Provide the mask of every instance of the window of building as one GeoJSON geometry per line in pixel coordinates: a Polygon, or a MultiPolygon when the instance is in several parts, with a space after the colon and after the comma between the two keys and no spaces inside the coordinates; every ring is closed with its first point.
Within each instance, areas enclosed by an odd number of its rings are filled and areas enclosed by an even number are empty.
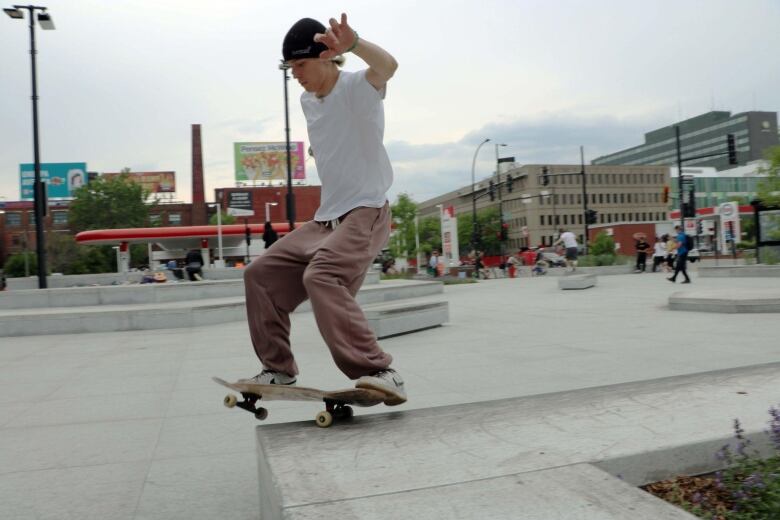
{"type": "Polygon", "coordinates": [[[604,224],[603,223],[605,222],[605,218],[603,213],[600,213],[599,216],[600,223],[604,224]]]}
{"type": "Polygon", "coordinates": [[[540,215],[540,225],[543,226],[545,225],[545,220],[544,215],[540,215]]]}
{"type": "Polygon", "coordinates": [[[6,225],[11,226],[21,226],[21,220],[22,220],[20,212],[7,212],[5,215],[5,221],[6,225]]]}
{"type": "Polygon", "coordinates": [[[603,204],[604,202],[604,196],[603,194],[599,194],[598,196],[599,204],[603,204]]]}
{"type": "Polygon", "coordinates": [[[625,203],[624,196],[624,195],[622,192],[620,195],[620,203],[623,204],[625,203]]]}
{"type": "Polygon", "coordinates": [[[172,213],[168,214],[168,219],[169,225],[175,226],[177,225],[181,225],[182,222],[182,218],[180,213],[172,213]]]}
{"type": "Polygon", "coordinates": [[[64,211],[53,211],[52,214],[52,220],[53,224],[58,225],[66,225],[68,222],[68,212],[64,211]]]}
{"type": "Polygon", "coordinates": [[[12,235],[11,238],[11,245],[14,247],[21,247],[21,246],[23,242],[22,235],[12,235]]]}
{"type": "Polygon", "coordinates": [[[564,215],[563,218],[563,223],[564,225],[568,225],[568,215],[564,215]]]}
{"type": "Polygon", "coordinates": [[[630,193],[628,194],[627,195],[627,203],[630,204],[632,203],[632,197],[630,193]]]}
{"type": "Polygon", "coordinates": [[[577,220],[579,225],[582,225],[583,223],[583,218],[582,214],[578,214],[578,216],[577,220]]]}
{"type": "Polygon", "coordinates": [[[149,220],[151,224],[156,225],[154,224],[159,224],[161,221],[161,215],[159,214],[151,214],[153,215],[149,215],[149,220]]]}
{"type": "Polygon", "coordinates": [[[27,214],[28,221],[28,225],[33,226],[36,224],[35,213],[34,211],[28,211],[27,214]]]}

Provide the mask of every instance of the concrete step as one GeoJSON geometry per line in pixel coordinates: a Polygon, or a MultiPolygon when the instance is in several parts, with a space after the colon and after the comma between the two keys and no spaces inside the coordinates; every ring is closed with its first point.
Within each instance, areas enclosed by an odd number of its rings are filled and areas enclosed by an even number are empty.
{"type": "MultiPolygon", "coordinates": [[[[62,301],[72,305],[1,309],[0,314],[0,337],[159,329],[188,327],[246,320],[242,281],[222,281],[177,285],[129,286],[61,289],[44,290],[42,297],[31,293],[28,297],[38,302],[62,301]],[[235,291],[240,288],[240,296],[220,297],[203,297],[211,291],[235,291]],[[119,301],[133,301],[135,297],[143,303],[115,303],[119,301]],[[188,293],[191,297],[184,302],[179,299],[188,293]],[[84,302],[93,302],[99,300],[91,305],[84,302]]],[[[443,293],[443,283],[394,280],[361,288],[356,298],[360,306],[434,295],[443,293]]],[[[305,301],[295,312],[311,311],[311,305],[305,301]]]]}
{"type": "Polygon", "coordinates": [[[389,303],[367,305],[362,307],[371,328],[379,339],[440,326],[449,321],[449,305],[447,301],[439,300],[435,301],[422,299],[423,300],[406,300],[389,303]]]}
{"type": "Polygon", "coordinates": [[[742,289],[738,291],[714,290],[692,290],[673,293],[669,298],[669,306],[670,310],[722,313],[780,313],[780,287],[776,288],[756,289],[742,289]]]}
{"type": "MultiPolygon", "coordinates": [[[[678,519],[694,518],[632,487],[682,474],[698,474],[719,469],[722,463],[713,455],[733,437],[732,420],[738,418],[754,446],[766,454],[771,452],[770,440],[763,432],[770,417],[766,410],[777,401],[776,390],[780,384],[780,362],[766,365],[542,395],[407,411],[401,407],[392,412],[371,414],[359,409],[353,419],[336,423],[328,429],[317,428],[312,421],[264,425],[256,428],[261,510],[263,520],[342,517],[368,519],[413,518],[518,518],[543,520],[566,519],[678,519]]],[[[415,400],[415,388],[408,387],[410,403],[415,400]]]]}
{"type": "MultiPolygon", "coordinates": [[[[199,282],[171,282],[156,284],[142,284],[116,285],[20,290],[0,292],[0,309],[50,308],[153,303],[198,301],[213,298],[237,297],[244,295],[244,284],[239,271],[238,278],[219,280],[206,280],[199,282]]],[[[377,287],[379,283],[379,272],[371,271],[366,276],[363,287],[370,286],[377,287]]]]}

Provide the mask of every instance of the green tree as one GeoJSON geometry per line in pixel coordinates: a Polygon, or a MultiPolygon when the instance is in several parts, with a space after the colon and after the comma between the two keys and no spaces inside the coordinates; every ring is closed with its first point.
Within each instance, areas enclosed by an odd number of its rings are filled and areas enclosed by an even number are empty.
{"type": "Polygon", "coordinates": [[[439,217],[435,216],[436,217],[428,217],[420,220],[419,223],[420,248],[423,253],[430,254],[434,248],[441,251],[442,244],[441,239],[441,225],[439,217]]]}
{"type": "Polygon", "coordinates": [[[417,205],[408,194],[402,193],[398,197],[396,202],[391,206],[392,218],[395,230],[393,237],[390,243],[391,254],[397,258],[407,255],[407,258],[416,258],[417,253],[415,239],[415,216],[417,213],[417,205]]]}
{"type": "MultiPolygon", "coordinates": [[[[500,230],[500,215],[497,207],[492,207],[481,210],[477,212],[477,225],[479,232],[479,237],[477,245],[477,249],[485,251],[488,255],[500,254],[500,241],[498,237],[500,230]]],[[[469,212],[458,215],[458,234],[459,246],[462,254],[467,254],[472,248],[473,215],[469,212]]]]}
{"type": "MultiPolygon", "coordinates": [[[[235,216],[222,212],[221,217],[221,221],[222,225],[226,225],[235,224],[237,220],[235,216]]],[[[210,217],[209,222],[210,225],[217,225],[217,215],[216,213],[210,217]]]]}
{"type": "Polygon", "coordinates": [[[34,275],[37,271],[37,257],[35,253],[27,251],[25,259],[25,253],[20,253],[9,256],[7,259],[3,269],[5,275],[10,278],[13,277],[23,277],[29,275],[34,275]],[[27,265],[27,273],[26,270],[25,265],[27,265]]]}
{"type": "Polygon", "coordinates": [[[141,185],[134,182],[125,173],[116,177],[108,178],[100,177],[74,191],[74,198],[69,207],[69,221],[73,230],[77,232],[87,230],[143,227],[148,225],[150,206],[145,203],[148,194],[141,185]]]}
{"type": "Polygon", "coordinates": [[[757,194],[758,198],[765,206],[774,207],[780,207],[780,146],[776,146],[767,150],[766,154],[766,158],[769,162],[768,168],[762,168],[761,173],[768,175],[759,182],[757,188],[757,194]]]}
{"type": "Polygon", "coordinates": [[[596,237],[590,247],[590,255],[598,256],[601,255],[615,255],[615,244],[614,239],[605,232],[600,232],[596,237]]]}

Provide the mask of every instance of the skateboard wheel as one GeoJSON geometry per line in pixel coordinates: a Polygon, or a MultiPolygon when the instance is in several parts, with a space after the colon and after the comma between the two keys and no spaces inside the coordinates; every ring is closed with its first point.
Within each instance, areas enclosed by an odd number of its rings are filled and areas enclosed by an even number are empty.
{"type": "Polygon", "coordinates": [[[322,411],[317,414],[315,419],[317,426],[322,428],[326,428],[330,426],[333,421],[333,417],[331,413],[327,411],[322,411]]]}
{"type": "Polygon", "coordinates": [[[231,408],[235,407],[237,403],[237,399],[235,395],[230,394],[225,396],[223,403],[225,407],[231,408]]]}
{"type": "Polygon", "coordinates": [[[268,416],[268,410],[262,407],[256,409],[255,414],[255,418],[258,420],[265,420],[268,416]]]}

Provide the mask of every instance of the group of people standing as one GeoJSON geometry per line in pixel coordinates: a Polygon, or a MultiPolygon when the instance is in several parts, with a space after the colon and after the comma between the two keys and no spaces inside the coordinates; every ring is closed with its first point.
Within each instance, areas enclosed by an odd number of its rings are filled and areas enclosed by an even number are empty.
{"type": "MultiPolygon", "coordinates": [[[[665,234],[660,237],[656,237],[652,249],[653,261],[652,272],[656,272],[661,269],[668,273],[675,273],[668,280],[674,283],[681,272],[685,280],[681,283],[690,283],[690,279],[687,273],[687,265],[689,249],[688,238],[679,225],[675,227],[675,235],[665,234]]],[[[635,272],[641,273],[646,271],[647,257],[651,247],[644,235],[637,235],[635,246],[637,253],[635,272]]]]}

